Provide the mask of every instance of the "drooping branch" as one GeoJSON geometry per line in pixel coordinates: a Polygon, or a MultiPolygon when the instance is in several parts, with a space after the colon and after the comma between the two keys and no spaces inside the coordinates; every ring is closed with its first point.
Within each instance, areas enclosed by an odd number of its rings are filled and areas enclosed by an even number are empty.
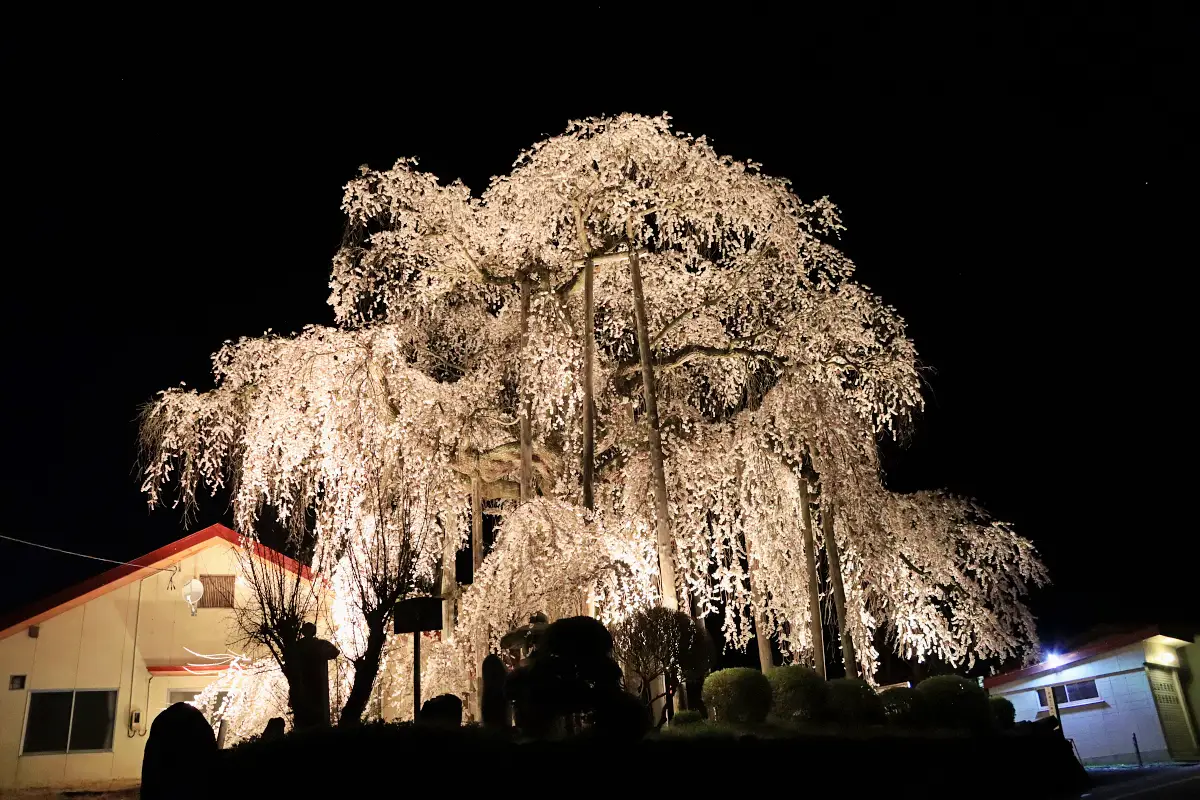
{"type": "MultiPolygon", "coordinates": [[[[774,352],[767,350],[741,347],[733,345],[722,347],[694,344],[689,344],[651,361],[656,371],[665,371],[678,368],[698,358],[713,358],[717,359],[744,358],[759,359],[782,365],[784,361],[774,352]]],[[[636,374],[641,370],[638,362],[627,362],[620,365],[615,371],[618,376],[624,377],[636,374]]]]}

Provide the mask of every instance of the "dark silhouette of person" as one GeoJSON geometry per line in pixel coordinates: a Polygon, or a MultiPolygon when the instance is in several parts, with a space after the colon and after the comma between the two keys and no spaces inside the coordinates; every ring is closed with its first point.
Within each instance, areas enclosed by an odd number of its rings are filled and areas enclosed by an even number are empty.
{"type": "Polygon", "coordinates": [[[328,662],[338,657],[339,650],[329,641],[316,637],[316,625],[307,621],[301,628],[301,638],[287,649],[285,656],[290,692],[290,699],[294,715],[294,727],[298,729],[330,725],[328,662]]]}
{"type": "Polygon", "coordinates": [[[281,717],[273,717],[268,720],[267,725],[261,735],[261,741],[273,741],[281,739],[285,736],[285,720],[281,717]]]}
{"type": "Polygon", "coordinates": [[[484,726],[503,730],[511,727],[509,707],[506,691],[508,671],[501,657],[494,653],[486,657],[482,664],[482,683],[481,714],[484,726]]]}
{"type": "Polygon", "coordinates": [[[207,782],[183,780],[180,776],[197,775],[211,775],[216,766],[218,749],[212,726],[198,709],[180,701],[163,710],[153,722],[143,756],[140,797],[152,800],[159,798],[178,800],[201,797],[212,788],[207,782]]]}

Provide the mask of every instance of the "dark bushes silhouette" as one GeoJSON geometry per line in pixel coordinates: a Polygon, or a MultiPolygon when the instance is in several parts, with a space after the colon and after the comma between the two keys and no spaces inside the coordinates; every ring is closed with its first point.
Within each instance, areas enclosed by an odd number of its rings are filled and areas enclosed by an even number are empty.
{"type": "Polygon", "coordinates": [[[1008,730],[1013,728],[1015,724],[1015,708],[1010,700],[1003,697],[989,697],[989,704],[994,725],[1000,730],[1008,730]]]}
{"type": "Polygon", "coordinates": [[[620,668],[612,657],[612,637],[600,622],[590,617],[581,616],[561,619],[551,624],[541,636],[536,650],[525,665],[513,671],[508,678],[508,695],[514,702],[517,726],[527,735],[541,738],[573,732],[600,708],[600,725],[615,724],[619,730],[603,732],[623,735],[632,730],[632,706],[616,696],[622,693],[620,668]]]}
{"type": "Polygon", "coordinates": [[[864,680],[853,678],[843,678],[828,681],[828,716],[834,722],[845,725],[870,725],[884,723],[884,712],[882,704],[874,689],[864,680]]]}
{"type": "Polygon", "coordinates": [[[916,687],[925,699],[928,722],[935,727],[975,731],[987,730],[991,725],[991,713],[986,695],[976,682],[956,675],[943,675],[925,679],[916,687]]]}
{"type": "Polygon", "coordinates": [[[425,701],[420,710],[419,720],[420,724],[456,727],[462,724],[463,703],[460,698],[452,694],[442,694],[425,701]]]}
{"type": "Polygon", "coordinates": [[[141,797],[150,800],[188,800],[205,796],[209,787],[201,783],[181,779],[190,775],[211,775],[219,753],[212,727],[200,711],[187,703],[180,702],[172,705],[158,714],[151,727],[143,756],[141,779],[141,797]]]}
{"type": "Polygon", "coordinates": [[[886,723],[900,728],[913,729],[921,728],[927,724],[926,703],[924,695],[912,688],[898,687],[884,691],[879,695],[883,710],[886,723]]]}

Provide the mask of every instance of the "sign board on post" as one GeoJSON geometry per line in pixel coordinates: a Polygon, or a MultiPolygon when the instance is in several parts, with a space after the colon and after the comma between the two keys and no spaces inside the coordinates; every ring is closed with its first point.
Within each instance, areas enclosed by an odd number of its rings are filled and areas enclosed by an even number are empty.
{"type": "Polygon", "coordinates": [[[394,615],[394,632],[398,634],[403,633],[413,633],[440,630],[442,626],[442,597],[416,597],[399,601],[395,606],[394,615]]]}
{"type": "Polygon", "coordinates": [[[421,702],[420,697],[420,637],[422,632],[440,630],[442,623],[442,597],[416,597],[399,601],[394,608],[394,632],[398,634],[412,632],[413,636],[413,651],[414,723],[419,715],[421,702]]]}

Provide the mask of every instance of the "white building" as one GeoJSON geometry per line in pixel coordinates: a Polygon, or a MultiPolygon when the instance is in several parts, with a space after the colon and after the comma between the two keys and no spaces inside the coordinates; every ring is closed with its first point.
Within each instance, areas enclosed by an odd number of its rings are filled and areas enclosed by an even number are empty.
{"type": "Polygon", "coordinates": [[[1059,716],[1065,737],[1070,740],[1082,761],[1087,764],[1128,763],[1148,762],[1200,760],[1196,723],[1200,702],[1200,636],[1192,640],[1166,634],[1157,626],[1099,639],[1076,651],[1051,658],[1040,664],[984,679],[991,695],[1006,697],[1015,705],[1017,721],[1031,721],[1054,713],[1059,716]]]}
{"type": "MultiPolygon", "coordinates": [[[[231,643],[234,600],[247,590],[239,580],[239,534],[221,525],[214,525],[0,619],[0,680],[7,680],[7,689],[0,689],[0,790],[30,787],[85,789],[117,788],[138,783],[147,733],[155,715],[172,703],[190,700],[227,667],[222,665],[195,666],[205,661],[194,654],[226,654],[231,643]],[[183,586],[197,578],[205,588],[194,612],[182,595],[183,586]]],[[[254,553],[308,579],[308,568],[258,545],[254,553]]]]}

